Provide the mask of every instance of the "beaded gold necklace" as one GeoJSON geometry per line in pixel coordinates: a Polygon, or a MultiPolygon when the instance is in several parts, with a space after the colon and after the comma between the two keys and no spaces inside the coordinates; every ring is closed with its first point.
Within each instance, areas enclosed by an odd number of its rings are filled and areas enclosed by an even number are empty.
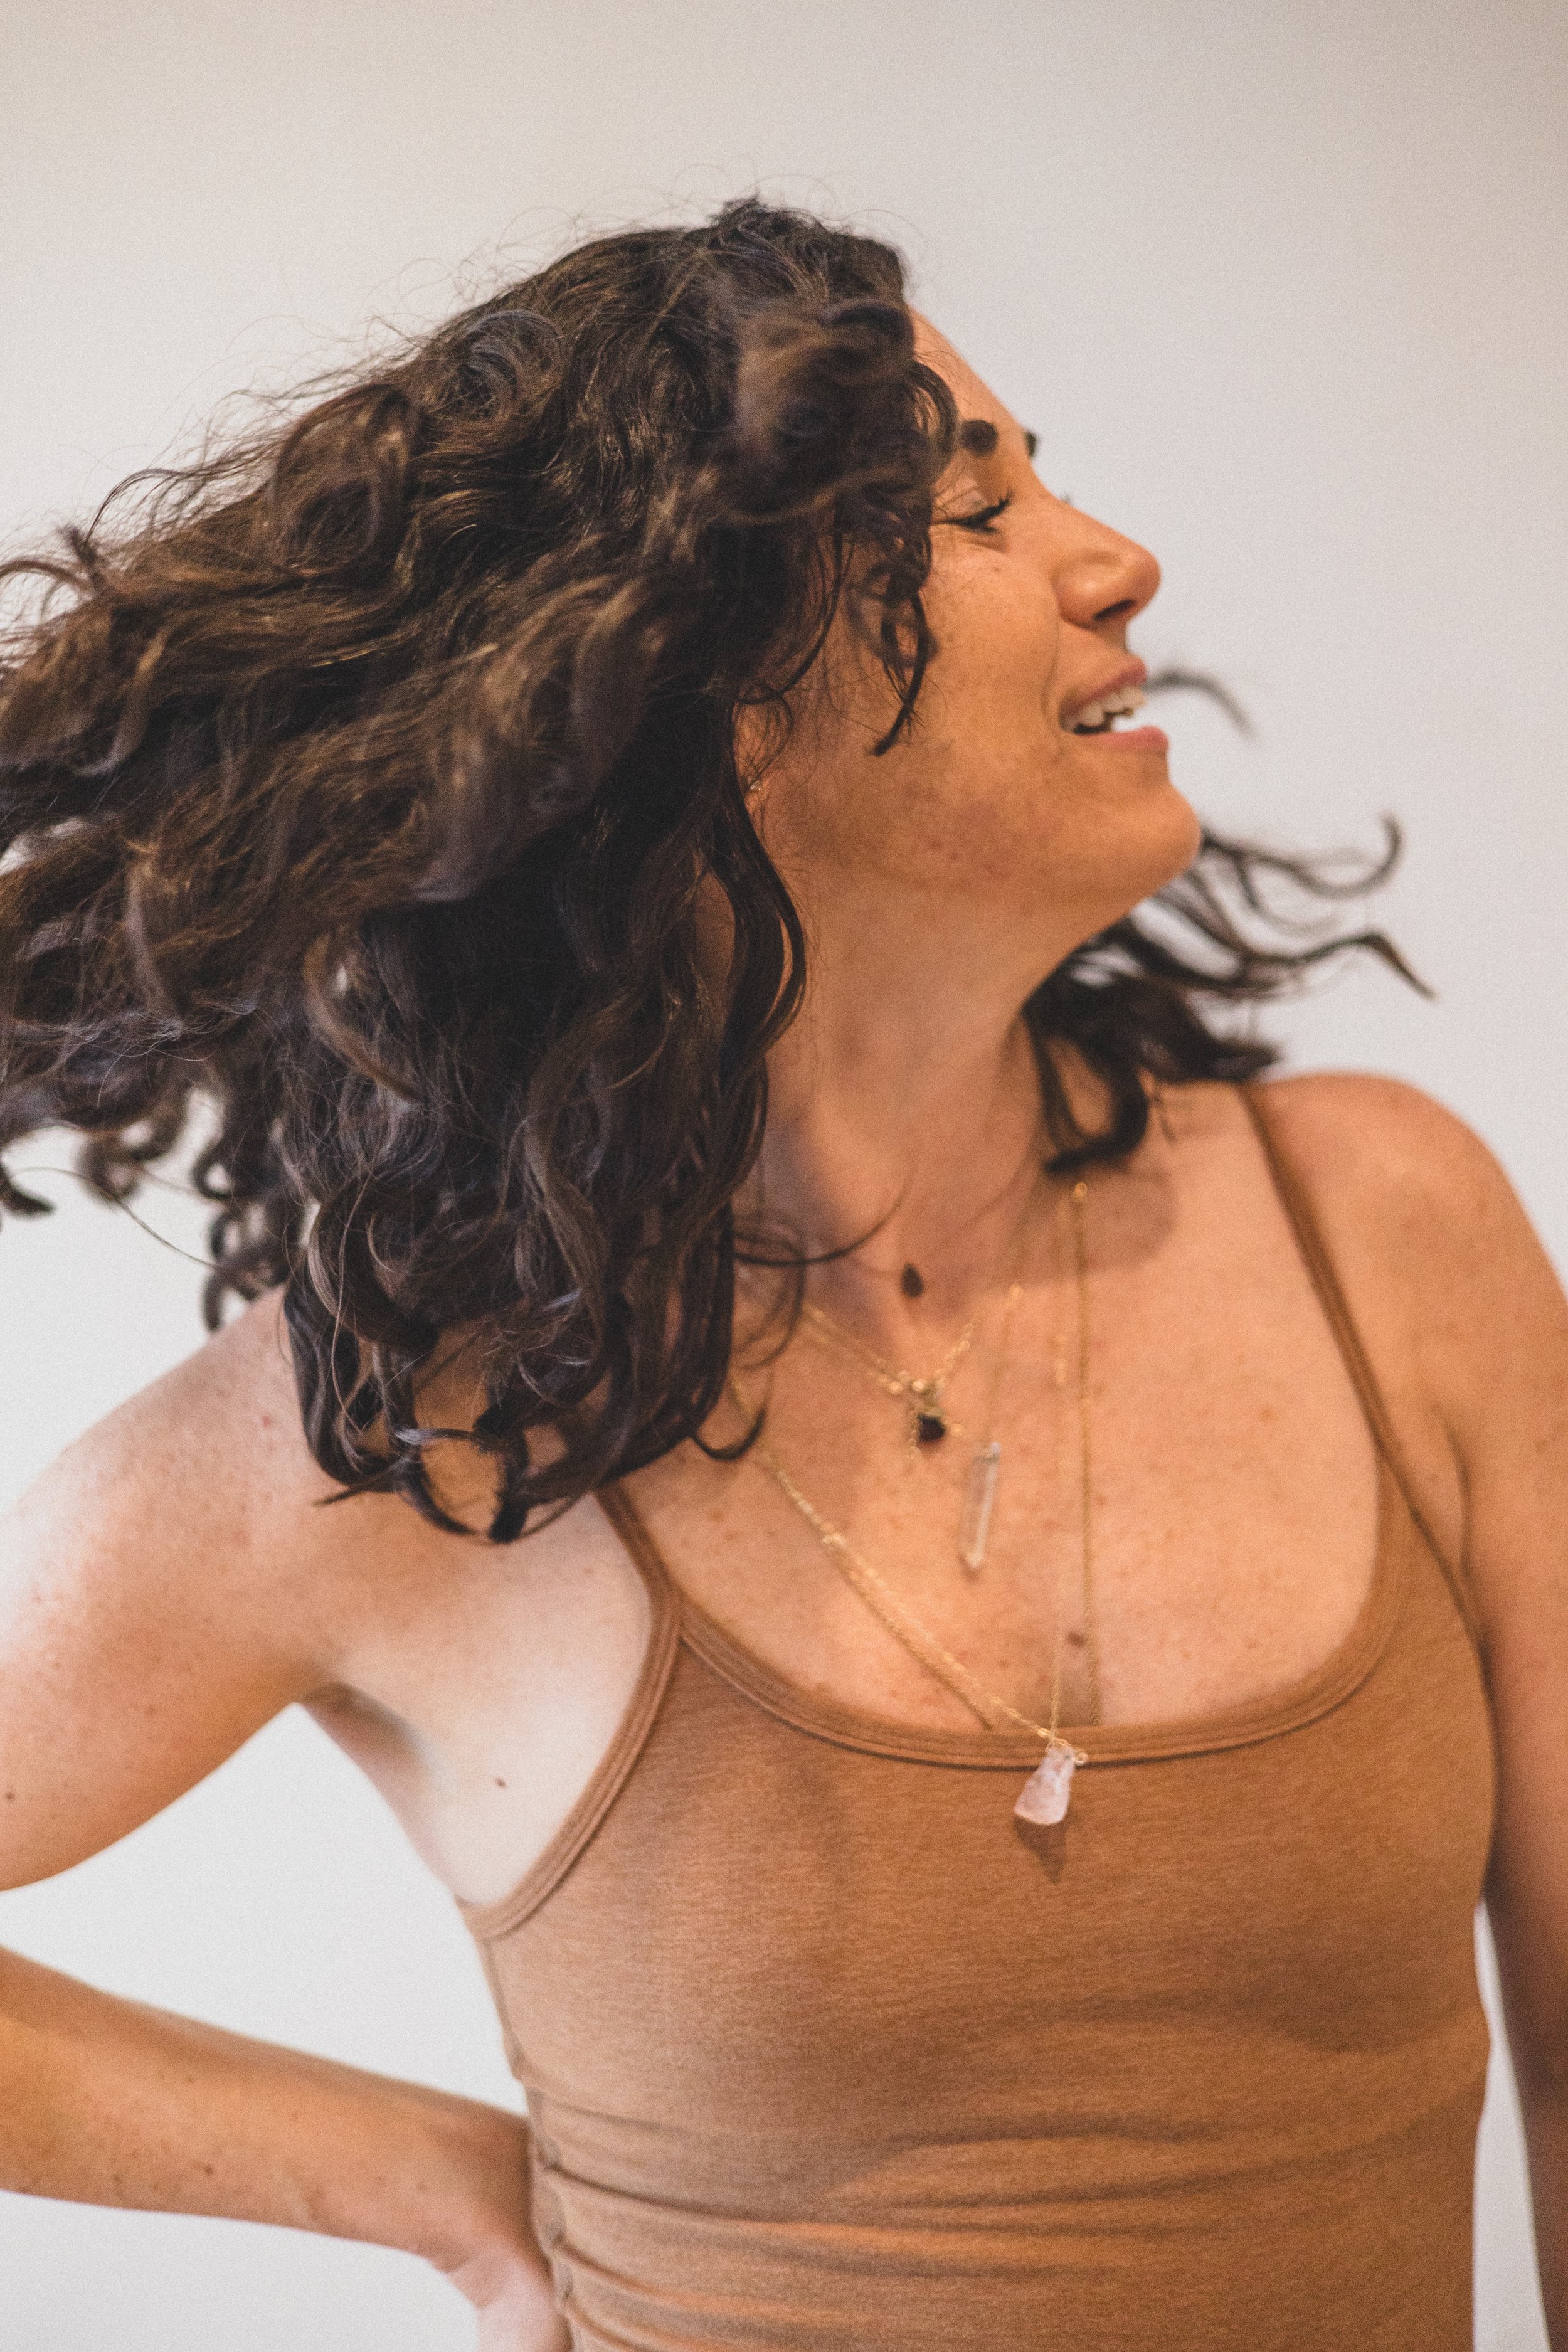
{"type": "Polygon", "coordinates": [[[887,1395],[907,1400],[906,1441],[910,1452],[940,1442],[954,1425],[946,1409],[944,1396],[946,1383],[971,1349],[978,1328],[978,1316],[971,1318],[933,1373],[921,1377],[899,1369],[877,1353],[815,1302],[805,1301],[801,1311],[812,1335],[821,1343],[863,1366],[887,1395]]]}
{"type": "MultiPolygon", "coordinates": [[[[978,1308],[934,1372],[922,1379],[897,1368],[813,1301],[802,1306],[806,1336],[862,1366],[887,1395],[909,1399],[905,1438],[910,1459],[952,1433],[963,1435],[963,1426],[946,1411],[945,1384],[970,1350],[979,1325],[978,1308]]],[[[1038,1180],[1031,1181],[1007,1253],[1007,1286],[989,1390],[985,1433],[972,1457],[966,1480],[958,1545],[960,1561],[970,1575],[977,1574],[984,1563],[1003,1452],[996,1433],[996,1402],[1021,1285],[1017,1278],[1026,1251],[1038,1180]]]]}

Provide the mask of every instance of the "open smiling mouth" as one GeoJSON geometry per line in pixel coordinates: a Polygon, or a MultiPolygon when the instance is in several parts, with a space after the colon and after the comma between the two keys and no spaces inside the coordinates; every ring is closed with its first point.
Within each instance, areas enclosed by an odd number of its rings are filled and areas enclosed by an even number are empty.
{"type": "Polygon", "coordinates": [[[1111,731],[1117,719],[1135,714],[1143,705],[1146,697],[1137,687],[1130,686],[1113,691],[1082,706],[1072,717],[1069,731],[1081,735],[1102,735],[1111,731]]]}

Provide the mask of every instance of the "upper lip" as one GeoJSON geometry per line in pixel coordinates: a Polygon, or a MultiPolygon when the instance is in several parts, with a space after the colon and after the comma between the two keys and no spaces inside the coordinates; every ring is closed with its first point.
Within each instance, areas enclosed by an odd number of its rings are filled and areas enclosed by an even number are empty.
{"type": "Polygon", "coordinates": [[[1113,693],[1130,687],[1142,688],[1148,680],[1147,664],[1133,657],[1090,687],[1076,692],[1071,702],[1063,707],[1060,724],[1069,727],[1079,712],[1113,693]]]}

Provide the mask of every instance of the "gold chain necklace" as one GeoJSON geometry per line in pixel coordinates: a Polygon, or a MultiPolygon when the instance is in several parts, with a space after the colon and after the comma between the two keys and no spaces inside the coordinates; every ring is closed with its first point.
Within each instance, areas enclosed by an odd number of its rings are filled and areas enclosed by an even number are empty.
{"type": "Polygon", "coordinates": [[[935,1370],[924,1378],[899,1369],[873,1350],[818,1305],[804,1301],[803,1313],[815,1339],[862,1365],[889,1396],[908,1400],[906,1440],[911,1452],[942,1440],[954,1425],[944,1408],[944,1385],[972,1348],[978,1326],[978,1315],[972,1317],[935,1370]]]}
{"type": "MultiPolygon", "coordinates": [[[[910,1401],[905,1436],[910,1455],[963,1428],[945,1411],[945,1383],[973,1346],[981,1316],[978,1308],[933,1374],[922,1379],[893,1366],[823,1308],[807,1300],[802,1307],[810,1336],[865,1368],[885,1393],[910,1401]]],[[[1023,1259],[1039,1178],[1037,1173],[1031,1181],[1006,1255],[1008,1286],[990,1390],[986,1437],[971,1460],[958,1539],[960,1560],[972,1575],[983,1567],[1002,1454],[994,1432],[995,1402],[1020,1286],[1017,1276],[1023,1259]]]]}
{"type": "MultiPolygon", "coordinates": [[[[1049,1721],[1038,1724],[986,1688],[904,1604],[889,1582],[815,1507],[760,1436],[750,1450],[812,1529],[849,1585],[901,1645],[959,1698],[988,1730],[1013,1725],[1045,1741],[1045,1755],[1016,1800],[1014,1812],[1025,1821],[1050,1826],[1066,1817],[1075,1769],[1090,1759],[1060,1736],[1063,1643],[1058,1604],[1049,1721]]],[[[1079,1436],[1080,1585],[1091,1722],[1100,1719],[1100,1658],[1092,1609],[1092,1466],[1090,1435],[1089,1296],[1086,1222],[1089,1184],[1080,1177],[1071,1190],[1078,1316],[1078,1412],[1079,1436]]],[[[749,1423],[755,1417],[731,1375],[729,1394],[749,1423]]]]}
{"type": "MultiPolygon", "coordinates": [[[[1027,1213],[1034,1198],[1033,1188],[1016,1237],[1008,1287],[989,1389],[984,1438],[972,1455],[966,1479],[960,1527],[958,1549],[961,1564],[971,1577],[978,1574],[985,1561],[1002,1459],[1002,1448],[996,1433],[998,1399],[1005,1372],[1014,1316],[1022,1290],[1019,1276],[1026,1240],[1027,1213]]],[[[1062,1386],[1063,1340],[1058,1332],[1053,1346],[1053,1371],[1057,1386],[1062,1386]]],[[[1059,1439],[1059,1423],[1054,1431],[1059,1439]]]]}

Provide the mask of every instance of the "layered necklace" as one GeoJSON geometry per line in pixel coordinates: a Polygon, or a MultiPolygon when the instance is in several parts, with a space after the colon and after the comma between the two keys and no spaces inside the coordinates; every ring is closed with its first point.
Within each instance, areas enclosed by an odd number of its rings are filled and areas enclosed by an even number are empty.
{"type": "Polygon", "coordinates": [[[811,1335],[826,1345],[851,1358],[867,1369],[885,1393],[906,1402],[906,1443],[910,1453],[940,1442],[953,1425],[946,1411],[944,1392],[947,1381],[970,1350],[977,1330],[978,1317],[971,1318],[934,1371],[923,1378],[899,1369],[874,1351],[819,1306],[807,1300],[801,1310],[811,1335]]]}
{"type": "MultiPolygon", "coordinates": [[[[1066,1818],[1075,1770],[1089,1759],[1060,1734],[1064,1646],[1059,1578],[1057,1582],[1056,1636],[1048,1722],[1037,1723],[985,1687],[907,1607],[887,1578],[817,1509],[763,1437],[756,1438],[750,1453],[806,1522],[852,1590],[909,1653],[963,1702],[987,1730],[1016,1727],[1044,1742],[1042,1759],[1018,1796],[1013,1811],[1026,1822],[1051,1826],[1066,1818]]],[[[1077,1414],[1079,1435],[1079,1580],[1090,1720],[1100,1719],[1100,1662],[1092,1603],[1092,1471],[1089,1386],[1089,1306],[1087,1241],[1088,1182],[1080,1176],[1069,1190],[1077,1308],[1077,1414]]],[[[1014,1308],[1021,1288],[1015,1269],[1006,1297],[1003,1332],[991,1389],[992,1436],[973,1457],[966,1490],[959,1550],[966,1567],[984,1561],[1000,1454],[994,1429],[995,1402],[1014,1308]]],[[[973,1340],[973,1320],[937,1372],[921,1384],[890,1366],[816,1310],[823,1325],[850,1342],[889,1394],[913,1400],[920,1387],[944,1381],[973,1340]]],[[[749,1423],[756,1417],[731,1375],[729,1384],[731,1399],[749,1423]]],[[[1058,1388],[1065,1385],[1065,1345],[1059,1334],[1054,1356],[1058,1388]]],[[[942,1431],[914,1443],[933,1444],[951,1425],[943,1415],[942,1431]]]]}
{"type": "MultiPolygon", "coordinates": [[[[973,1344],[979,1322],[978,1308],[934,1371],[922,1378],[897,1367],[868,1347],[859,1338],[815,1303],[805,1302],[802,1310],[808,1337],[858,1363],[886,1393],[906,1402],[905,1444],[910,1458],[953,1433],[963,1435],[962,1425],[952,1419],[946,1408],[945,1386],[973,1344]]],[[[989,1392],[986,1435],[971,1456],[959,1537],[959,1557],[968,1573],[976,1574],[984,1563],[1001,1463],[1001,1448],[996,1434],[996,1404],[1016,1307],[1023,1287],[1017,1278],[1026,1244],[1038,1179],[1026,1194],[1008,1254],[1005,1306],[989,1392]]]]}

